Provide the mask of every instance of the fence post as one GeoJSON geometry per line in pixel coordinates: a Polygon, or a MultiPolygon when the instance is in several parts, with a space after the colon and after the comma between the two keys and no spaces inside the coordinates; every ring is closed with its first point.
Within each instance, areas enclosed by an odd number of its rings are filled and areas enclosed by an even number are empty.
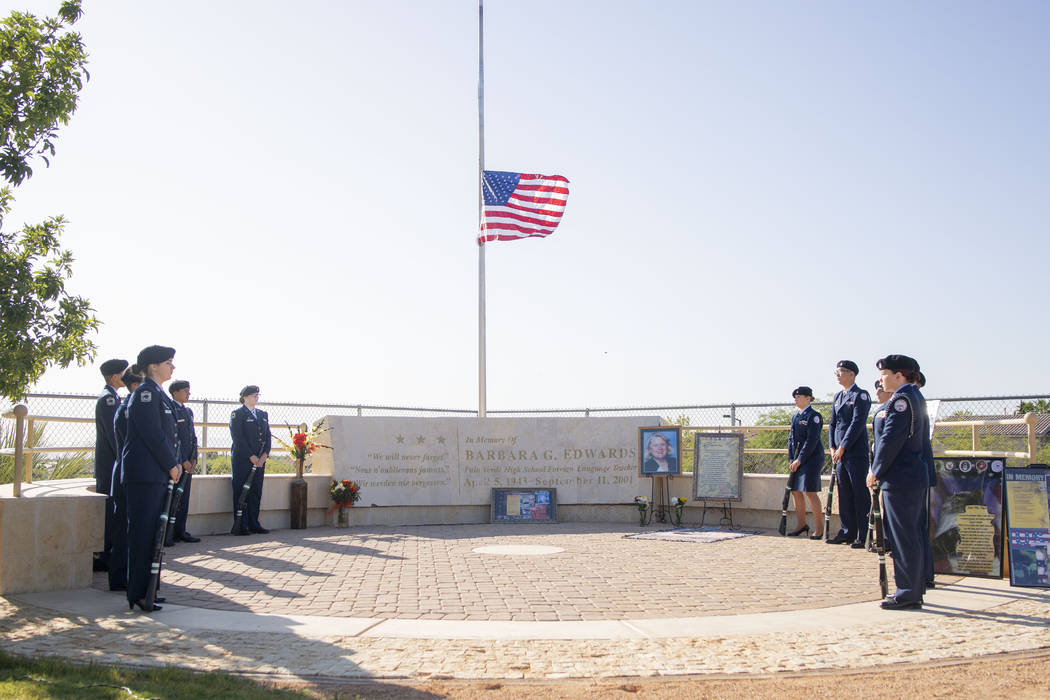
{"type": "MultiPolygon", "coordinates": [[[[208,448],[208,428],[207,424],[209,419],[208,414],[208,401],[204,398],[202,413],[202,447],[208,448]]],[[[201,467],[201,474],[207,474],[207,458],[208,452],[206,449],[199,452],[199,459],[201,467]]]]}
{"type": "Polygon", "coordinates": [[[978,447],[978,426],[971,426],[972,448],[973,451],[977,451],[978,447]]]}
{"type": "Polygon", "coordinates": [[[362,417],[362,408],[359,404],[356,408],[356,412],[358,417],[362,417]]]}
{"type": "Polygon", "coordinates": [[[21,496],[22,471],[23,467],[23,446],[25,427],[25,419],[28,413],[27,405],[19,404],[14,407],[13,411],[16,419],[15,430],[15,438],[13,468],[13,494],[16,498],[21,496]]]}
{"type": "Polygon", "coordinates": [[[1027,425],[1027,433],[1029,457],[1029,464],[1033,464],[1037,463],[1037,455],[1038,447],[1036,437],[1036,428],[1037,418],[1034,413],[1029,412],[1025,414],[1024,420],[1027,425]]]}
{"type": "MultiPolygon", "coordinates": [[[[33,483],[33,453],[27,452],[23,458],[23,478],[26,483],[33,483]]],[[[28,419],[27,423],[25,439],[25,444],[28,449],[35,445],[33,430],[34,432],[34,423],[33,419],[28,419]]]]}

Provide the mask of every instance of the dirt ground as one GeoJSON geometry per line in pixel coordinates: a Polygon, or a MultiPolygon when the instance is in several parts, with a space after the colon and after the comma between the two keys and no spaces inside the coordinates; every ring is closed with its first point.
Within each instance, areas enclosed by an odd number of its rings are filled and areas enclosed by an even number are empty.
{"type": "Polygon", "coordinates": [[[546,682],[504,681],[465,682],[445,681],[309,686],[323,698],[346,699],[358,697],[369,699],[435,700],[441,698],[460,700],[493,700],[505,698],[520,698],[562,700],[637,698],[655,693],[670,698],[747,698],[751,700],[790,698],[848,698],[854,700],[878,698],[1006,698],[1013,700],[1050,699],[1050,649],[1027,653],[984,657],[979,660],[932,664],[888,666],[878,671],[788,674],[742,678],[708,677],[669,680],[661,679],[581,680],[546,682]]]}

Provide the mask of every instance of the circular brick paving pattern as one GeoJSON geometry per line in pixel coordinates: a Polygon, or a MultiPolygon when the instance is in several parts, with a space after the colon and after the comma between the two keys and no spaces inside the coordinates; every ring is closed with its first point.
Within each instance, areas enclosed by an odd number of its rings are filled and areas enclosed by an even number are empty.
{"type": "MultiPolygon", "coordinates": [[[[180,543],[166,552],[162,589],[169,602],[196,607],[264,613],[376,618],[535,621],[606,620],[691,617],[819,608],[879,599],[876,556],[862,550],[765,533],[713,543],[677,542],[625,539],[641,530],[636,526],[600,523],[563,523],[546,525],[469,525],[331,528],[277,531],[248,538],[216,535],[195,544],[180,543]],[[502,556],[474,552],[479,547],[555,547],[564,551],[537,556],[502,556]]],[[[105,574],[95,574],[95,588],[106,588],[105,574]]]]}

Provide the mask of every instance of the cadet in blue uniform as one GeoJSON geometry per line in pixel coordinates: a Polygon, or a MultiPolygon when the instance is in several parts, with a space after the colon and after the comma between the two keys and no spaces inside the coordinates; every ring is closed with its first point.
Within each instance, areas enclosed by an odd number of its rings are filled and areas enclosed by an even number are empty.
{"type": "Polygon", "coordinates": [[[271,438],[267,412],[256,408],[260,390],[258,386],[250,385],[243,388],[240,393],[241,406],[232,412],[230,422],[232,445],[231,453],[234,512],[244,484],[250,474],[253,466],[258,467],[252,480],[247,502],[242,521],[242,530],[233,534],[264,533],[270,532],[260,524],[259,518],[265,463],[271,448],[271,438]]]}
{"type": "Polygon", "coordinates": [[[130,607],[137,605],[146,613],[145,598],[151,573],[154,545],[161,514],[165,506],[168,480],[177,481],[181,477],[182,469],[178,459],[178,441],[174,405],[160,385],[170,379],[174,369],[173,358],[175,349],[163,346],[149,346],[139,353],[136,365],[146,376],[129,398],[127,408],[127,436],[122,455],[128,524],[128,572],[127,597],[130,607]]]}
{"type": "Polygon", "coordinates": [[[829,429],[833,463],[837,468],[838,499],[841,528],[835,536],[827,541],[830,545],[850,543],[853,548],[863,548],[871,502],[870,492],[865,483],[869,471],[867,427],[867,418],[870,408],[870,395],[856,386],[855,379],[860,369],[852,360],[842,360],[837,363],[835,375],[842,388],[834,397],[829,429]]]}
{"type": "Polygon", "coordinates": [[[917,378],[920,365],[912,358],[901,355],[889,355],[876,363],[885,389],[894,392],[887,404],[876,440],[875,461],[867,480],[870,489],[880,483],[883,498],[885,523],[894,543],[894,576],[897,589],[880,604],[887,609],[921,607],[925,590],[925,549],[922,543],[923,502],[929,489],[928,470],[924,457],[925,440],[923,430],[926,413],[925,401],[916,387],[909,383],[917,378]]]}
{"type": "MultiPolygon", "coordinates": [[[[926,560],[925,580],[926,588],[935,588],[932,551],[932,541],[930,535],[930,493],[928,489],[923,504],[924,508],[923,523],[924,527],[923,538],[926,560]]],[[[934,463],[932,447],[932,432],[928,411],[924,416],[923,434],[925,439],[923,454],[928,468],[928,476],[930,488],[936,487],[937,475],[934,463]]],[[[921,390],[927,382],[924,375],[920,370],[915,385],[921,390]]]]}
{"type": "Polygon", "coordinates": [[[191,481],[198,459],[198,448],[193,419],[193,412],[186,404],[190,396],[190,382],[182,380],[172,382],[169,386],[169,393],[174,403],[180,451],[179,459],[184,471],[182,479],[183,491],[176,513],[172,513],[172,523],[165,546],[172,546],[179,541],[191,543],[200,542],[200,538],[194,536],[185,530],[191,486],[191,481]]]}
{"type": "MultiPolygon", "coordinates": [[[[882,429],[882,426],[885,420],[887,406],[893,392],[886,391],[883,387],[881,378],[876,380],[875,385],[875,390],[876,400],[880,403],[873,412],[873,436],[877,436],[882,429]]],[[[888,529],[883,526],[884,544],[884,549],[887,554],[892,553],[892,543],[888,529]]],[[[871,463],[874,464],[875,458],[875,450],[877,446],[877,441],[873,439],[871,450],[871,463]]],[[[874,540],[868,551],[874,552],[878,552],[874,540]]]]}
{"type": "Polygon", "coordinates": [[[114,417],[114,433],[117,450],[117,458],[113,466],[110,495],[113,500],[115,518],[118,525],[114,531],[113,547],[108,571],[109,589],[113,591],[125,591],[127,587],[127,520],[126,499],[123,479],[122,456],[127,434],[127,405],[131,395],[142,381],[143,377],[135,372],[135,368],[127,368],[120,379],[129,392],[119,407],[114,417]]]}
{"type": "Polygon", "coordinates": [[[119,524],[115,518],[112,498],[108,497],[111,490],[111,480],[113,465],[117,458],[117,449],[113,432],[113,419],[120,402],[117,390],[121,385],[121,374],[129,364],[124,359],[110,359],[100,365],[100,371],[105,379],[106,385],[96,401],[95,413],[96,437],[94,456],[94,474],[96,482],[96,493],[107,494],[104,525],[104,551],[94,553],[93,571],[107,571],[111,555],[114,534],[119,524]]]}
{"type": "Polygon", "coordinates": [[[787,536],[797,536],[810,530],[806,520],[806,498],[814,517],[816,532],[809,539],[819,539],[823,537],[821,509],[818,493],[820,489],[820,476],[824,463],[824,449],[821,441],[822,421],[821,415],[811,406],[813,399],[812,390],[806,386],[800,386],[791,393],[799,410],[792,417],[788,446],[788,452],[791,486],[798,526],[795,531],[789,532],[787,536]]]}

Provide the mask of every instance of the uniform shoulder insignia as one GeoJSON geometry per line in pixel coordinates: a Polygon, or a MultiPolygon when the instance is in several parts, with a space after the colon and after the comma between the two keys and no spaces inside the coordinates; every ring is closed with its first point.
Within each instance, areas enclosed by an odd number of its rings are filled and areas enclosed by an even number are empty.
{"type": "Polygon", "coordinates": [[[816,414],[813,419],[814,422],[819,425],[821,422],[821,418],[820,414],[816,414]]]}
{"type": "Polygon", "coordinates": [[[893,407],[895,411],[900,412],[904,412],[908,407],[908,401],[902,398],[894,402],[893,407]]]}
{"type": "Polygon", "coordinates": [[[869,400],[869,395],[865,392],[861,392],[860,397],[862,400],[867,401],[869,400]]]}
{"type": "Polygon", "coordinates": [[[111,396],[106,398],[106,405],[111,406],[116,405],[116,400],[111,396]]]}
{"type": "Polygon", "coordinates": [[[141,402],[148,403],[152,401],[152,395],[150,391],[142,391],[140,395],[141,402]]]}

